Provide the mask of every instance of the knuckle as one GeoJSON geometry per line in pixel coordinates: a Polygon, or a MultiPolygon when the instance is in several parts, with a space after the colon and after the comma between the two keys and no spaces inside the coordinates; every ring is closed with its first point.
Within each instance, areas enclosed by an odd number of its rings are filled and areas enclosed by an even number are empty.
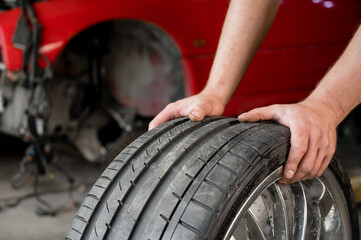
{"type": "Polygon", "coordinates": [[[287,163],[285,167],[285,168],[293,171],[296,172],[298,166],[298,162],[296,161],[287,161],[287,163]]]}
{"type": "Polygon", "coordinates": [[[297,131],[297,133],[294,129],[294,135],[292,140],[292,128],[291,130],[291,144],[295,151],[300,152],[306,152],[307,148],[308,140],[308,134],[303,131],[297,131]]]}
{"type": "Polygon", "coordinates": [[[322,143],[323,144],[321,144],[323,148],[329,149],[332,148],[332,144],[333,145],[331,141],[327,138],[323,138],[322,143]]]}
{"type": "Polygon", "coordinates": [[[324,150],[321,152],[324,152],[324,155],[328,155],[333,156],[336,150],[336,146],[331,142],[327,140],[326,140],[321,144],[320,149],[324,150]]]}
{"type": "Polygon", "coordinates": [[[329,155],[331,156],[331,159],[333,155],[334,155],[336,151],[336,149],[334,145],[329,151],[329,155]]]}
{"type": "Polygon", "coordinates": [[[309,164],[305,164],[300,167],[300,171],[304,173],[311,173],[313,169],[313,165],[309,164]]]}
{"type": "Polygon", "coordinates": [[[202,110],[206,108],[207,108],[207,104],[203,102],[199,102],[201,103],[197,103],[193,109],[202,110]]]}
{"type": "Polygon", "coordinates": [[[299,156],[303,156],[306,152],[307,150],[307,146],[304,144],[299,144],[294,146],[296,154],[299,156]]]}
{"type": "Polygon", "coordinates": [[[323,141],[324,143],[325,144],[329,144],[326,142],[328,142],[327,138],[324,138],[324,136],[321,130],[317,128],[313,133],[316,140],[317,141],[323,141]]]}
{"type": "Polygon", "coordinates": [[[175,104],[174,102],[170,103],[166,106],[166,109],[169,109],[174,108],[175,104]]]}
{"type": "Polygon", "coordinates": [[[296,124],[299,129],[301,129],[304,134],[307,134],[305,133],[310,131],[309,126],[309,124],[306,118],[306,120],[302,120],[302,119],[298,121],[297,122],[296,124]]]}

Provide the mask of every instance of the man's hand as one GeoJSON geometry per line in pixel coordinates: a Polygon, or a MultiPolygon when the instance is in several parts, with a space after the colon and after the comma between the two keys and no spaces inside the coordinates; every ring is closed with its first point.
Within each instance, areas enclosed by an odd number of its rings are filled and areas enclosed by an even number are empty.
{"type": "Polygon", "coordinates": [[[149,126],[149,130],[150,130],[168,121],[176,118],[188,116],[192,121],[199,121],[203,120],[205,116],[217,116],[222,114],[225,108],[225,104],[217,98],[210,92],[203,91],[203,92],[193,96],[179,100],[173,103],[168,104],[165,109],[161,112],[150,122],[149,126]]]}
{"type": "Polygon", "coordinates": [[[200,121],[206,116],[222,115],[225,107],[244,75],[251,60],[268,31],[278,10],[281,0],[240,0],[238,1],[230,1],[229,7],[225,21],[208,81],[203,91],[199,94],[192,97],[186,98],[170,104],[160,113],[156,117],[149,125],[149,130],[169,120],[180,117],[187,116],[194,121],[200,121]]]}
{"type": "Polygon", "coordinates": [[[297,181],[309,179],[321,176],[324,171],[330,162],[334,154],[336,146],[336,128],[338,123],[332,110],[329,106],[316,102],[311,102],[306,100],[298,104],[276,105],[255,109],[243,114],[237,118],[241,121],[254,122],[262,120],[274,120],[290,128],[291,134],[291,147],[287,161],[284,168],[284,172],[280,182],[287,183],[292,183],[297,181]]]}

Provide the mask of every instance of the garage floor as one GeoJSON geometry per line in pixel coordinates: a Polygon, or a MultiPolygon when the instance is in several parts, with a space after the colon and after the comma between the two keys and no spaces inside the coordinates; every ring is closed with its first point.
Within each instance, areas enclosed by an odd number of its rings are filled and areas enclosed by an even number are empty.
{"type": "MultiPolygon", "coordinates": [[[[39,216],[36,212],[41,204],[37,201],[33,193],[33,184],[28,183],[22,188],[18,190],[14,190],[10,183],[12,178],[19,169],[19,162],[23,154],[24,146],[10,139],[11,142],[10,147],[0,147],[0,240],[6,239],[19,240],[45,240],[64,239],[64,238],[77,211],[77,208],[74,202],[81,203],[89,189],[107,165],[97,165],[88,163],[83,160],[71,160],[65,155],[59,159],[59,163],[69,175],[75,178],[73,197],[74,201],[70,199],[69,196],[69,185],[66,179],[57,169],[49,168],[49,174],[39,179],[39,192],[42,199],[51,204],[53,208],[61,208],[55,216],[39,216]],[[20,199],[21,201],[17,203],[15,199],[20,199]]],[[[0,136],[0,141],[1,145],[7,144],[9,139],[0,136]]],[[[47,209],[43,205],[43,209],[47,209]]]]}
{"type": "MultiPolygon", "coordinates": [[[[40,216],[34,212],[40,204],[33,194],[33,190],[30,184],[19,190],[14,190],[10,184],[11,179],[18,170],[19,161],[22,156],[24,146],[11,139],[0,136],[0,199],[0,240],[6,239],[17,240],[45,240],[64,239],[74,216],[77,212],[77,208],[69,198],[68,190],[69,186],[65,178],[60,172],[55,169],[49,169],[49,174],[39,179],[39,190],[42,198],[56,208],[62,205],[62,209],[54,216],[40,216]],[[16,205],[14,199],[23,199],[16,205]]],[[[59,161],[60,164],[69,174],[75,178],[74,200],[78,202],[82,201],[92,184],[106,167],[106,165],[96,165],[88,163],[82,160],[70,160],[65,154],[59,161]]],[[[361,175],[361,147],[356,147],[351,143],[339,143],[340,149],[338,152],[340,159],[350,159],[346,162],[343,162],[348,171],[352,176],[361,175]]],[[[361,204],[358,208],[359,217],[361,215],[361,204]]]]}

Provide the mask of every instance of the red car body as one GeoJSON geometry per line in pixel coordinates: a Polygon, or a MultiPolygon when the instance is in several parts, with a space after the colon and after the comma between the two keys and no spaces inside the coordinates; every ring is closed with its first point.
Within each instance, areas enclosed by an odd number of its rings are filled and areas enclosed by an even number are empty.
{"type": "MultiPolygon", "coordinates": [[[[271,29],[252,62],[241,84],[226,109],[225,115],[234,115],[252,108],[277,103],[286,103],[295,102],[305,97],[340,55],[358,25],[361,14],[361,5],[359,0],[283,0],[271,29]]],[[[138,20],[152,23],[160,28],[174,40],[181,52],[183,73],[185,79],[186,95],[194,94],[200,91],[206,82],[216,49],[223,22],[229,2],[228,0],[146,0],[142,1],[120,0],[51,0],[36,3],[34,7],[42,26],[42,39],[40,51],[45,56],[53,63],[70,40],[78,34],[92,26],[105,21],[127,19],[138,20]]],[[[18,8],[0,14],[0,40],[3,61],[9,70],[14,71],[21,69],[22,51],[14,47],[12,38],[20,12],[18,8]]]]}

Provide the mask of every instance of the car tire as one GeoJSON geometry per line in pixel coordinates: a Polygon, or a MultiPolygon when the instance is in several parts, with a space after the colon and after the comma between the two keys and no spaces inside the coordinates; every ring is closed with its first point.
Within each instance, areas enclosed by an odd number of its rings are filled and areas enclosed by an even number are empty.
{"type": "Polygon", "coordinates": [[[285,163],[290,145],[290,134],[289,129],[279,124],[269,122],[255,123],[240,123],[234,118],[212,117],[199,122],[192,122],[185,118],[173,120],[142,135],[121,152],[98,179],[88,194],[74,219],[66,239],[239,239],[359,239],[357,214],[347,174],[337,160],[333,159],[327,170],[321,177],[288,185],[277,183],[282,173],[282,167],[285,163]]]}

